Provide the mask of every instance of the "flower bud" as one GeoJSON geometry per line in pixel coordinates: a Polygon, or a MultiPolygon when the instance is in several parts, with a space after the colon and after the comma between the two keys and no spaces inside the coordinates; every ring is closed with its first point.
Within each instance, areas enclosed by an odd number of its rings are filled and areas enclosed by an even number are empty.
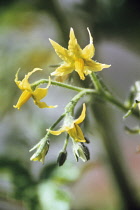
{"type": "Polygon", "coordinates": [[[73,147],[73,152],[77,162],[79,157],[80,158],[83,159],[81,160],[85,162],[89,160],[90,158],[90,154],[88,148],[82,143],[78,142],[74,142],[73,147]]]}
{"type": "Polygon", "coordinates": [[[61,166],[64,164],[67,158],[67,151],[61,151],[59,154],[57,161],[58,165],[61,166]]]}
{"type": "Polygon", "coordinates": [[[135,83],[131,88],[129,97],[127,102],[127,106],[130,106],[130,108],[124,116],[123,118],[125,118],[132,114],[133,110],[138,106],[139,111],[140,109],[140,81],[136,81],[135,83]]]}
{"type": "Polygon", "coordinates": [[[138,105],[139,110],[140,108],[140,81],[136,81],[135,83],[136,91],[135,101],[138,105]]]}
{"type": "MultiPolygon", "coordinates": [[[[48,152],[49,148],[49,142],[48,140],[45,144],[44,146],[43,144],[43,148],[41,142],[37,147],[37,151],[34,153],[30,159],[32,161],[39,161],[43,163],[44,163],[45,157],[48,152]]],[[[35,148],[36,148],[35,146],[34,148],[29,151],[31,151],[35,148]]]]}

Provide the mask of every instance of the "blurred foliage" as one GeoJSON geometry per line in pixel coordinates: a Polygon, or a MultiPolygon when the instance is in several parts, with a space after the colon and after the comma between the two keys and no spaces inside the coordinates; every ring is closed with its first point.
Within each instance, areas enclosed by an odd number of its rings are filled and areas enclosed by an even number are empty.
{"type": "Polygon", "coordinates": [[[9,181],[13,184],[13,188],[14,187],[12,192],[7,194],[7,192],[3,189],[0,190],[0,194],[4,193],[3,194],[3,196],[15,198],[15,199],[24,201],[25,204],[24,204],[27,209],[44,209],[50,210],[56,207],[56,205],[58,209],[65,210],[69,209],[70,199],[70,195],[67,190],[62,188],[63,184],[68,184],[74,181],[79,177],[79,173],[78,169],[74,166],[69,164],[66,164],[62,169],[62,170],[58,167],[57,167],[56,163],[51,163],[50,165],[44,166],[39,175],[37,179],[33,176],[29,167],[23,165],[25,164],[21,162],[22,161],[6,159],[5,157],[1,157],[0,160],[0,173],[6,173],[11,176],[9,176],[9,181]],[[71,176],[71,171],[73,172],[71,176]]]}

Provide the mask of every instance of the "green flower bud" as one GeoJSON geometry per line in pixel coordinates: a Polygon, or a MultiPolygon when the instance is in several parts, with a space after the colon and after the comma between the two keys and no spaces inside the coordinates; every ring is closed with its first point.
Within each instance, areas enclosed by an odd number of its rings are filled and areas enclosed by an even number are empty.
{"type": "Polygon", "coordinates": [[[133,110],[138,106],[139,111],[140,109],[140,81],[136,81],[135,83],[131,88],[129,97],[126,105],[130,107],[130,108],[127,112],[123,117],[124,118],[125,118],[132,114],[133,110]]]}
{"type": "Polygon", "coordinates": [[[88,148],[82,143],[78,142],[74,142],[73,147],[73,152],[77,162],[80,157],[84,163],[85,162],[89,160],[90,158],[90,154],[88,148]]]}
{"type": "Polygon", "coordinates": [[[34,153],[30,159],[32,161],[39,161],[43,163],[44,163],[45,157],[48,152],[49,148],[49,141],[48,141],[44,144],[46,145],[42,145],[40,141],[40,144],[38,144],[29,151],[31,151],[35,149],[36,147],[37,149],[35,153],[34,153]]]}
{"type": "Polygon", "coordinates": [[[135,101],[136,103],[140,103],[140,81],[136,81],[135,84],[136,93],[135,97],[135,101]]]}

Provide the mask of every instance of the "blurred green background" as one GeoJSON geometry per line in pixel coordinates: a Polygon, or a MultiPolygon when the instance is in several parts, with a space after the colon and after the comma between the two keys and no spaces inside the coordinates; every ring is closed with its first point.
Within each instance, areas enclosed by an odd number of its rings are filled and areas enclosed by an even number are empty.
{"type": "MultiPolygon", "coordinates": [[[[137,120],[130,117],[125,121],[122,120],[123,112],[112,106],[90,98],[85,96],[84,100],[87,104],[87,116],[85,122],[82,126],[86,137],[90,139],[89,149],[91,154],[91,160],[85,163],[75,161],[72,152],[71,143],[69,144],[68,153],[68,161],[61,167],[57,167],[56,160],[63,145],[63,135],[58,138],[52,137],[51,146],[44,165],[37,162],[30,162],[30,155],[29,151],[45,134],[46,129],[62,114],[65,106],[75,94],[75,92],[52,86],[46,98],[47,105],[58,105],[58,109],[39,109],[34,105],[32,100],[25,104],[19,111],[12,107],[16,103],[21,92],[14,83],[15,72],[21,67],[20,76],[21,80],[26,73],[36,67],[43,68],[44,71],[32,76],[31,81],[40,78],[48,78],[48,75],[54,70],[49,66],[57,64],[61,61],[55,53],[48,39],[49,37],[67,48],[70,27],[73,27],[81,48],[88,44],[89,39],[87,31],[88,26],[94,39],[94,43],[96,51],[94,59],[102,63],[111,64],[111,68],[103,70],[99,75],[102,79],[117,97],[124,101],[128,96],[130,87],[140,76],[140,2],[136,0],[53,0],[46,1],[44,0],[6,0],[0,2],[0,113],[0,210],[106,210],[137,209],[132,207],[134,198],[140,198],[139,192],[140,188],[140,156],[136,152],[136,148],[140,143],[139,136],[129,135],[125,133],[123,129],[124,125],[134,126],[138,124],[137,120]],[[127,180],[124,184],[120,170],[122,166],[127,180]],[[115,166],[114,154],[118,153],[119,164],[115,166]],[[129,182],[132,186],[132,191],[124,187],[129,182]],[[113,150],[107,151],[108,144],[113,145],[113,150]],[[108,156],[108,152],[112,156],[112,160],[108,156]],[[120,161],[122,165],[119,169],[120,161]],[[102,134],[106,131],[106,135],[102,134]]],[[[87,79],[81,82],[75,73],[75,77],[71,82],[76,85],[81,86],[90,87],[90,81],[87,79]]],[[[77,114],[81,107],[82,101],[77,106],[77,114]]]]}

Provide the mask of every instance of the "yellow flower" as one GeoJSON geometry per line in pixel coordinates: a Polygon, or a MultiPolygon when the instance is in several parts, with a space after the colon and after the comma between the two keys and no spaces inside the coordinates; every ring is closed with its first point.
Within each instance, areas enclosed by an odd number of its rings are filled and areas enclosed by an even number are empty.
{"type": "Polygon", "coordinates": [[[90,32],[88,28],[87,29],[89,34],[89,38],[90,40],[88,45],[83,49],[82,50],[78,43],[74,33],[74,31],[71,27],[70,32],[70,39],[68,45],[68,50],[65,48],[64,48],[57,43],[50,39],[50,41],[57,54],[64,62],[61,66],[56,69],[51,75],[59,76],[63,76],[68,74],[74,71],[74,70],[79,74],[80,78],[80,79],[84,80],[86,75],[90,74],[91,72],[95,72],[100,71],[104,68],[109,68],[111,65],[102,64],[92,60],[91,58],[94,56],[95,50],[93,43],[93,39],[90,32]]]}
{"type": "Polygon", "coordinates": [[[21,81],[18,80],[18,74],[19,70],[16,74],[15,78],[15,82],[19,88],[20,89],[23,91],[16,105],[12,106],[15,108],[20,109],[21,106],[26,103],[29,99],[30,98],[32,97],[34,101],[35,104],[40,108],[53,108],[56,106],[49,106],[44,102],[39,101],[44,98],[47,94],[48,92],[48,88],[50,85],[50,81],[47,87],[45,88],[35,88],[35,90],[32,90],[31,86],[28,81],[29,78],[34,72],[42,70],[43,69],[36,68],[34,69],[32,69],[34,70],[30,72],[26,75],[25,76],[23,80],[21,81]]]}
{"type": "Polygon", "coordinates": [[[64,124],[62,127],[63,128],[61,128],[57,131],[48,130],[51,134],[55,135],[59,135],[63,132],[67,132],[74,141],[79,142],[86,142],[86,140],[85,139],[82,131],[78,124],[80,124],[85,119],[86,107],[84,103],[83,105],[83,109],[80,116],[76,120],[72,120],[74,119],[70,116],[66,117],[64,124]]]}

